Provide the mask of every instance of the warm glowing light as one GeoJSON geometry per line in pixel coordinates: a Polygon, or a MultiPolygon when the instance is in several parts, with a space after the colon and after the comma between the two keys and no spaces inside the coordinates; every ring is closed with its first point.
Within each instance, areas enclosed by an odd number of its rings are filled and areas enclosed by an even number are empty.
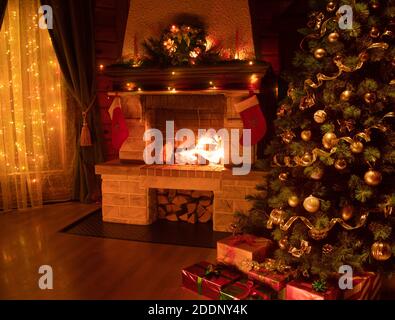
{"type": "Polygon", "coordinates": [[[253,61],[249,61],[249,65],[251,66],[255,63],[253,61]]]}
{"type": "Polygon", "coordinates": [[[139,86],[138,91],[142,91],[142,90],[139,86]]]}
{"type": "Polygon", "coordinates": [[[198,160],[199,156],[207,160],[210,165],[216,165],[221,164],[221,162],[224,158],[225,155],[224,148],[221,137],[219,136],[202,136],[198,141],[198,142],[194,148],[181,151],[177,153],[178,159],[178,163],[196,164],[198,160]]]}
{"type": "Polygon", "coordinates": [[[252,76],[251,74],[250,81],[251,84],[256,84],[259,79],[258,78],[254,73],[252,76]]]}
{"type": "Polygon", "coordinates": [[[206,38],[205,50],[207,51],[211,50],[215,43],[214,39],[212,37],[208,36],[206,38]]]}
{"type": "MultiPolygon", "coordinates": [[[[62,80],[55,54],[53,50],[49,34],[40,32],[38,22],[38,16],[32,12],[37,12],[37,1],[27,1],[22,7],[19,0],[10,0],[5,15],[7,23],[3,23],[0,33],[0,70],[8,70],[0,73],[0,93],[0,103],[2,107],[0,119],[1,136],[0,143],[0,170],[5,178],[2,193],[0,191],[0,210],[16,207],[23,208],[42,205],[43,200],[42,187],[43,180],[48,182],[47,190],[49,194],[55,194],[59,190],[54,190],[56,184],[51,173],[56,171],[56,182],[64,173],[65,177],[66,158],[74,152],[73,145],[69,145],[68,156],[65,155],[66,143],[64,137],[65,130],[64,115],[64,102],[61,84],[62,80]],[[36,184],[34,188],[29,187],[30,183],[36,184]],[[45,172],[46,177],[41,179],[45,172]]],[[[65,178],[60,184],[62,189],[68,183],[65,178]]]]}
{"type": "Polygon", "coordinates": [[[104,65],[102,64],[99,65],[99,70],[102,71],[104,70],[104,65]]]}
{"type": "Polygon", "coordinates": [[[175,74],[174,70],[171,74],[174,76],[175,74]]]}

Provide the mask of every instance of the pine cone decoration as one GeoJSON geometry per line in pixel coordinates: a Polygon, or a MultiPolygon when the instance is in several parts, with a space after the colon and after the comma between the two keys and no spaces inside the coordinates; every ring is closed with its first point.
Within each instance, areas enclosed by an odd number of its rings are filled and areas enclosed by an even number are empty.
{"type": "Polygon", "coordinates": [[[331,253],[332,253],[333,249],[333,246],[329,244],[325,244],[322,248],[322,250],[323,254],[327,255],[331,253]]]}

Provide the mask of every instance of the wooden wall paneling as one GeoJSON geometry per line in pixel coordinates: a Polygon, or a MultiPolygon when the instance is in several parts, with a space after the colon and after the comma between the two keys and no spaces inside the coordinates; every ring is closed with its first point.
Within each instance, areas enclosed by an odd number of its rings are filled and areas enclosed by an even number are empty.
{"type": "MultiPolygon", "coordinates": [[[[104,66],[112,64],[121,58],[123,42],[130,2],[130,0],[96,0],[95,5],[95,33],[96,55],[96,65],[104,64],[104,66]]],[[[103,145],[105,160],[111,160],[118,157],[116,152],[111,145],[111,121],[107,111],[113,99],[108,99],[107,94],[112,88],[111,81],[100,73],[99,68],[96,79],[98,95],[97,102],[99,104],[102,123],[103,135],[103,145]]]]}

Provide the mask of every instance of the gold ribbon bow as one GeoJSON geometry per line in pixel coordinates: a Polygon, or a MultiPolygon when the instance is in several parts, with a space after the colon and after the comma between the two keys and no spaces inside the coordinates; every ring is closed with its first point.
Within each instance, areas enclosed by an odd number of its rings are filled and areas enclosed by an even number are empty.
{"type": "Polygon", "coordinates": [[[294,247],[290,248],[288,252],[293,256],[297,258],[299,258],[303,256],[305,254],[309,254],[311,251],[311,246],[310,246],[308,241],[304,240],[301,240],[301,244],[300,248],[298,248],[294,247]]]}

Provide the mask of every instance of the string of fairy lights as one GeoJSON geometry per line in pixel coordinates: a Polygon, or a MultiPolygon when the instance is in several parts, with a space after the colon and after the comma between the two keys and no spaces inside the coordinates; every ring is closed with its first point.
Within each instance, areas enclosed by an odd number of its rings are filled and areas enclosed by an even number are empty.
{"type": "MultiPolygon", "coordinates": [[[[8,189],[16,188],[16,192],[22,194],[18,202],[22,201],[22,206],[41,202],[41,187],[44,172],[61,168],[64,161],[63,140],[62,136],[64,131],[63,118],[64,107],[63,102],[60,70],[52,46],[48,31],[39,28],[37,10],[39,6],[38,1],[18,0],[9,0],[0,35],[0,100],[0,179],[3,184],[7,183],[11,184],[9,177],[14,177],[14,185],[8,189]]],[[[3,189],[3,203],[5,197],[3,189]]]]}
{"type": "MultiPolygon", "coordinates": [[[[137,84],[136,82],[128,81],[124,83],[123,90],[131,92],[143,93],[145,90],[142,84],[137,84]]],[[[254,73],[251,73],[248,78],[246,83],[246,87],[256,90],[258,87],[257,85],[260,79],[258,75],[254,73]]],[[[222,90],[223,88],[219,85],[217,85],[215,80],[209,80],[206,85],[206,90],[222,90]]],[[[162,91],[172,93],[178,93],[178,92],[182,93],[183,90],[179,90],[173,85],[168,85],[167,87],[163,87],[162,91]]],[[[173,83],[177,78],[180,74],[180,72],[170,71],[168,77],[170,82],[173,83]]],[[[98,67],[99,72],[103,73],[105,70],[105,66],[101,64],[98,67]]],[[[248,66],[252,66],[255,64],[254,61],[249,61],[245,63],[248,66]]],[[[190,89],[193,90],[192,86],[190,89]]]]}

